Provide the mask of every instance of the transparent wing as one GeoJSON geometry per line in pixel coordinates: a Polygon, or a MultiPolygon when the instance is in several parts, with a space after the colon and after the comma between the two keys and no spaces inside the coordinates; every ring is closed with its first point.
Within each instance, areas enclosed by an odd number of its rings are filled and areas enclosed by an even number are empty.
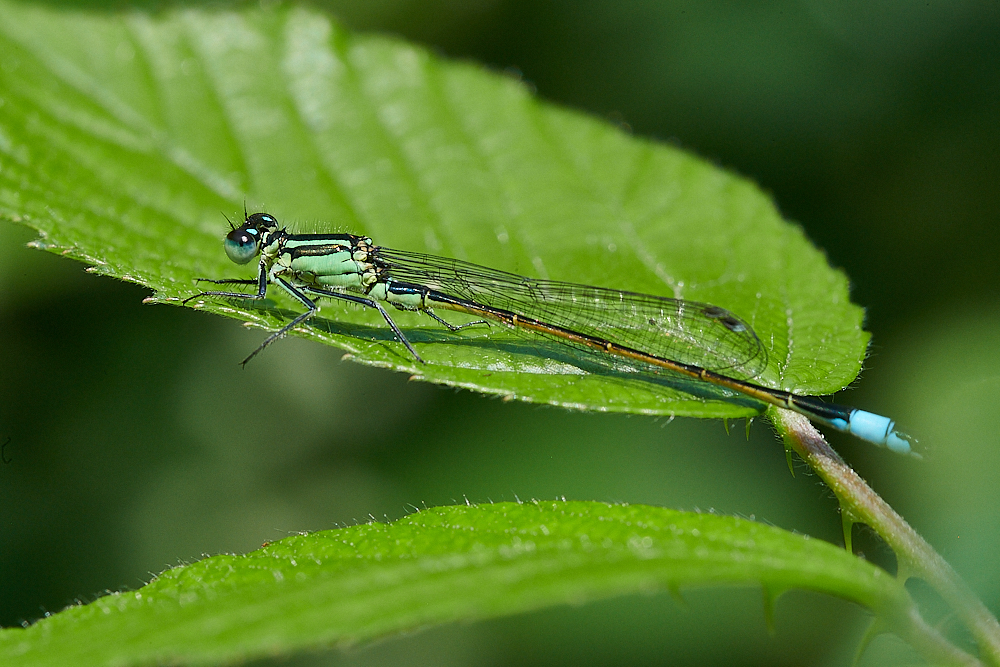
{"type": "Polygon", "coordinates": [[[380,247],[375,250],[376,262],[386,278],[440,291],[448,295],[528,317],[668,359],[747,379],[757,377],[767,365],[766,349],[748,324],[725,309],[707,304],[651,295],[563,282],[533,279],[457,260],[380,247]]]}

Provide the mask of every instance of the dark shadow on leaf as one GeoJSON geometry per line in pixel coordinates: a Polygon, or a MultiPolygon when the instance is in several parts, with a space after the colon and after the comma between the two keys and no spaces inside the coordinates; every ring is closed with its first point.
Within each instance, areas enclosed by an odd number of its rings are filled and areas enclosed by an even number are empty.
{"type": "MultiPolygon", "coordinates": [[[[635,366],[621,359],[595,351],[493,324],[493,335],[470,336],[468,330],[456,332],[430,327],[400,327],[410,343],[452,345],[502,353],[516,357],[528,357],[559,362],[579,369],[581,375],[592,375],[611,380],[623,386],[636,385],[662,387],[706,401],[716,401],[761,411],[767,406],[763,403],[731,390],[695,380],[652,366],[640,367],[637,371],[635,366]]],[[[390,328],[351,323],[317,317],[308,323],[309,327],[330,335],[347,337],[376,342],[398,342],[390,328]]],[[[298,315],[295,311],[265,306],[263,309],[288,321],[298,315]]],[[[412,360],[405,351],[401,351],[395,346],[386,346],[388,350],[409,364],[412,360]]]]}

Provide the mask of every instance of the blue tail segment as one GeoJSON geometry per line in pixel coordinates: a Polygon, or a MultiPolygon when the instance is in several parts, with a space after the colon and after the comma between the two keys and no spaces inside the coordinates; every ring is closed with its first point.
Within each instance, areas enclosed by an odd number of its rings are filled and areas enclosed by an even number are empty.
{"type": "Polygon", "coordinates": [[[916,455],[911,446],[912,438],[895,430],[895,422],[891,419],[880,415],[846,406],[825,403],[818,397],[793,395],[790,402],[808,417],[842,432],[849,433],[860,439],[887,448],[896,453],[916,455]]]}
{"type": "Polygon", "coordinates": [[[872,413],[856,409],[851,409],[848,420],[840,419],[833,419],[829,421],[831,426],[841,431],[849,433],[861,439],[887,448],[895,452],[903,454],[911,454],[912,450],[909,437],[894,430],[895,423],[892,419],[872,413]]]}

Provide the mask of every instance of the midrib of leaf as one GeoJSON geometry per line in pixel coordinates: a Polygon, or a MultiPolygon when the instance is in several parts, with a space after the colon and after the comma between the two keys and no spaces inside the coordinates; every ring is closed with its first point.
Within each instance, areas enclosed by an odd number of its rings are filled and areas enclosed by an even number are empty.
{"type": "MultiPolygon", "coordinates": [[[[530,274],[703,300],[728,307],[751,321],[771,353],[771,366],[760,380],[811,393],[829,392],[852,381],[865,350],[860,310],[848,303],[845,277],[830,269],[797,228],[781,222],[769,201],[753,186],[677,150],[628,137],[585,116],[539,103],[520,84],[464,64],[450,64],[389,39],[350,36],[310,9],[241,12],[170,10],[158,15],[73,14],[0,3],[7,44],[34,69],[54,76],[41,86],[6,73],[14,105],[0,108],[0,128],[10,137],[0,173],[7,185],[0,211],[36,227],[48,237],[41,245],[94,263],[99,271],[150,285],[163,301],[192,294],[194,277],[234,275],[219,249],[218,211],[260,203],[305,231],[335,228],[371,234],[387,246],[425,250],[530,274]],[[121,37],[136,53],[134,69],[109,57],[91,72],[98,54],[74,63],[69,55],[121,37]],[[84,20],[91,35],[70,46],[51,42],[62,26],[84,20]],[[193,79],[178,79],[179,58],[194,58],[193,79]],[[97,73],[139,83],[125,90],[103,83],[97,73]]],[[[349,349],[359,361],[417,371],[425,379],[519,398],[583,408],[705,416],[745,416],[758,408],[592,375],[555,375],[529,356],[438,343],[422,346],[431,364],[419,368],[375,328],[357,339],[358,325],[380,327],[378,314],[327,306],[328,321],[301,333],[349,349]]],[[[273,328],[283,321],[275,311],[248,309],[244,304],[208,303],[204,308],[273,328]]],[[[436,330],[427,320],[400,314],[403,326],[436,330]]]]}

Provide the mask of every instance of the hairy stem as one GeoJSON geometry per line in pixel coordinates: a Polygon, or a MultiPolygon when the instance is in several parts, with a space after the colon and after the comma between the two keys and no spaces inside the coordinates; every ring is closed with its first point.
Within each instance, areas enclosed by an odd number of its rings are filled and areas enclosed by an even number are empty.
{"type": "MultiPolygon", "coordinates": [[[[805,417],[791,411],[774,408],[768,414],[787,443],[835,493],[844,512],[875,530],[896,553],[902,572],[921,578],[931,585],[969,628],[979,647],[982,659],[989,665],[1000,666],[1000,624],[945,560],[851,468],[839,456],[805,417]]],[[[948,642],[944,637],[913,614],[912,618],[902,619],[902,627],[893,628],[929,659],[958,664],[979,664],[976,660],[948,642]]]]}

